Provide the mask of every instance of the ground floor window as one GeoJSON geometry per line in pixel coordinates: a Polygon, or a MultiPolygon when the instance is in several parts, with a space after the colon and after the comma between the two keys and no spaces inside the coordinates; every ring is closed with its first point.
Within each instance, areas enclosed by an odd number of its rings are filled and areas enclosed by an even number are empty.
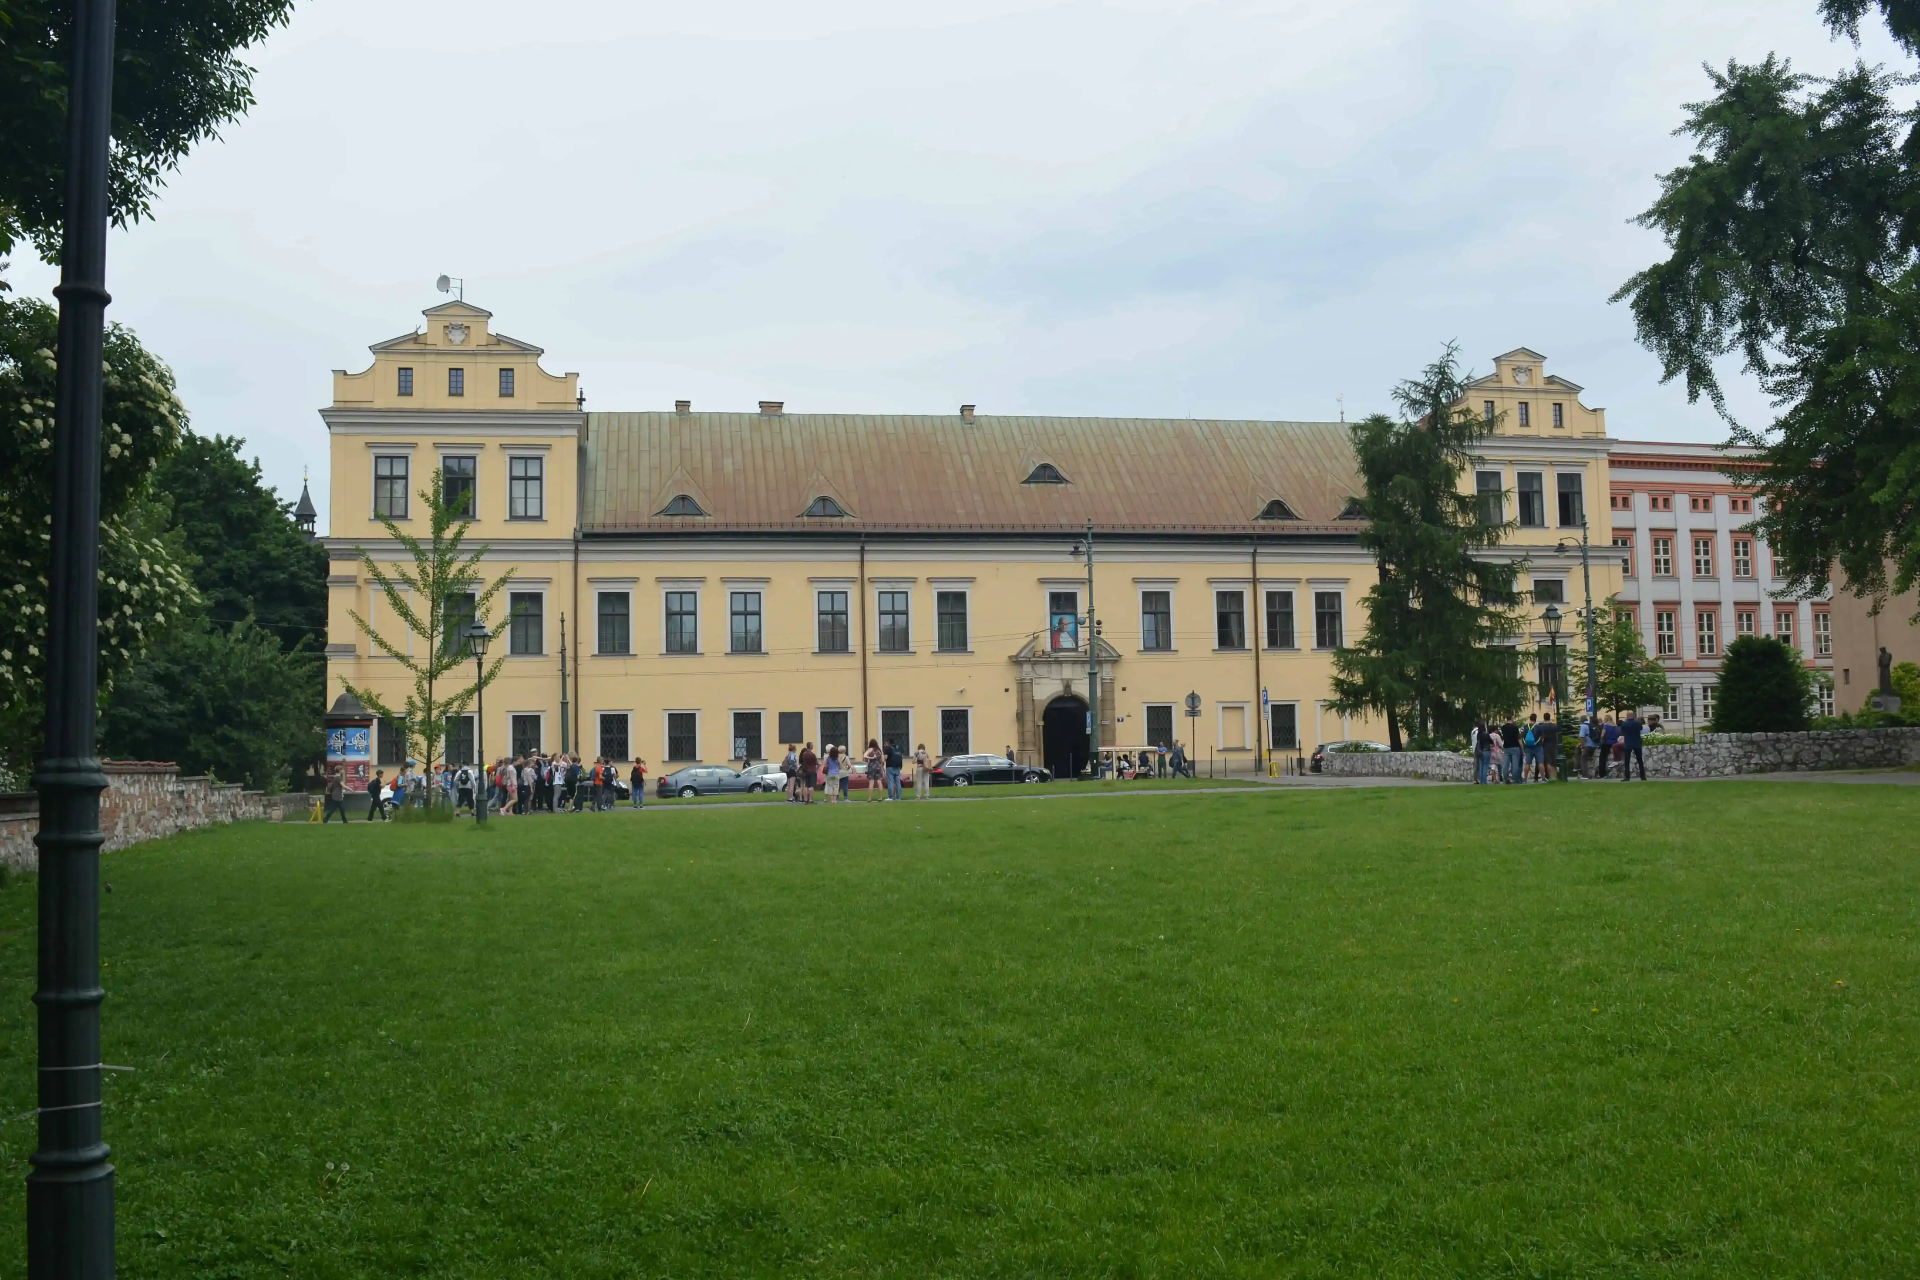
{"type": "Polygon", "coordinates": [[[443,755],[446,762],[451,766],[471,765],[476,763],[475,750],[475,730],[473,717],[468,714],[447,717],[445,731],[446,735],[443,755]]]}
{"type": "Polygon", "coordinates": [[[940,712],[940,752],[942,756],[966,754],[970,752],[970,711],[966,708],[943,708],[940,712]]]}
{"type": "Polygon", "coordinates": [[[1835,689],[1831,680],[1824,679],[1817,682],[1816,689],[1818,701],[1819,714],[1823,716],[1835,716],[1835,689]]]}
{"type": "Polygon", "coordinates": [[[1700,709],[1701,719],[1705,721],[1711,721],[1714,713],[1714,702],[1715,686],[1703,684],[1700,688],[1700,709]]]}
{"type": "Polygon", "coordinates": [[[1269,706],[1269,745],[1272,750],[1297,751],[1299,746],[1297,703],[1276,703],[1269,706]]]}
{"type": "Polygon", "coordinates": [[[782,743],[797,746],[803,742],[805,733],[803,712],[778,712],[779,739],[782,743]]]}
{"type": "Polygon", "coordinates": [[[1174,707],[1170,704],[1145,706],[1145,739],[1147,744],[1171,751],[1174,736],[1174,707]]]}
{"type": "Polygon", "coordinates": [[[693,761],[698,759],[698,713],[690,711],[667,712],[666,721],[666,759],[673,762],[693,761]]]}
{"type": "Polygon", "coordinates": [[[907,709],[882,709],[880,713],[881,747],[897,747],[903,755],[911,754],[911,712],[907,709]]]}
{"type": "Polygon", "coordinates": [[[846,710],[824,710],[819,712],[820,741],[823,751],[826,745],[838,745],[844,749],[854,745],[850,740],[850,713],[846,710]]]}
{"type": "Polygon", "coordinates": [[[510,738],[512,755],[518,758],[540,753],[542,744],[542,728],[543,716],[538,713],[523,714],[517,713],[510,716],[510,738]]]}
{"type": "Polygon", "coordinates": [[[602,712],[599,717],[599,756],[613,762],[625,761],[631,758],[630,721],[629,714],[624,712],[602,712]]]}
{"type": "Polygon", "coordinates": [[[380,766],[396,766],[404,764],[408,756],[403,722],[381,718],[376,721],[376,764],[380,766]]]}
{"type": "Polygon", "coordinates": [[[1666,703],[1666,714],[1668,718],[1678,720],[1681,715],[1681,696],[1680,685],[1669,685],[1666,703]]]}
{"type": "Polygon", "coordinates": [[[762,736],[763,715],[758,711],[734,711],[732,715],[732,746],[731,759],[751,762],[764,759],[762,736]]]}

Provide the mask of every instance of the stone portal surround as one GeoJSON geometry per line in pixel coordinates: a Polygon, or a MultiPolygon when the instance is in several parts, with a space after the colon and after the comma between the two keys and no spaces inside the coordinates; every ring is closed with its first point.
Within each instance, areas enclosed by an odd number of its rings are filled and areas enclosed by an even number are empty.
{"type": "MultiPolygon", "coordinates": [[[[1648,778],[1676,779],[1726,777],[1758,773],[1826,771],[1895,767],[1920,763],[1920,727],[1813,731],[1796,733],[1698,734],[1693,745],[1651,745],[1644,748],[1648,778]]],[[[1333,776],[1412,776],[1464,782],[1472,781],[1472,757],[1460,752],[1403,752],[1399,753],[1328,753],[1322,771],[1333,776]]]]}
{"type": "MultiPolygon", "coordinates": [[[[242,790],[239,784],[219,784],[206,777],[181,777],[173,763],[107,762],[102,765],[110,783],[101,798],[101,827],[106,836],[104,851],[115,851],[143,841],[216,824],[255,819],[277,819],[306,808],[311,799],[298,793],[269,796],[261,792],[242,790]]],[[[32,841],[38,830],[37,797],[32,793],[0,794],[0,865],[14,871],[31,871],[37,867],[37,850],[32,841]]]]}

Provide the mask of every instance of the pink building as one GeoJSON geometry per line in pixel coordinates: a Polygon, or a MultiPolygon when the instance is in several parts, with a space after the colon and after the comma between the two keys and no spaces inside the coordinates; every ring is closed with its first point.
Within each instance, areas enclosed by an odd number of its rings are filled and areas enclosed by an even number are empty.
{"type": "Polygon", "coordinates": [[[1665,664],[1672,687],[1665,718],[1671,727],[1689,730],[1701,727],[1711,718],[1721,656],[1729,642],[1743,635],[1773,636],[1798,647],[1819,674],[1820,713],[1833,713],[1834,634],[1829,592],[1813,599],[1782,598],[1783,583],[1768,546],[1750,527],[1761,500],[1735,483],[1737,475],[1758,469],[1749,451],[1696,444],[1619,441],[1609,455],[1611,542],[1628,554],[1620,605],[1631,612],[1649,653],[1665,664]]]}

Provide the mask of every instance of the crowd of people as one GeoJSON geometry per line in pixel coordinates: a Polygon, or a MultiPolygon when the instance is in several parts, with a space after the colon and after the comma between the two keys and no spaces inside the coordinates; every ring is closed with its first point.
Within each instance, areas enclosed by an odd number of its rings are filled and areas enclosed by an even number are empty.
{"type": "MultiPolygon", "coordinates": [[[[644,759],[636,757],[628,767],[602,757],[588,763],[578,755],[531,756],[499,759],[484,770],[474,766],[443,764],[432,779],[410,759],[390,782],[379,769],[369,779],[367,820],[388,820],[396,808],[426,806],[431,788],[439,787],[443,802],[455,812],[476,812],[476,796],[489,805],[489,811],[507,815],[611,810],[618,801],[618,780],[625,769],[632,808],[643,808],[647,767],[644,759]]],[[[344,789],[337,769],[328,777],[324,822],[337,811],[345,822],[344,789]]]]}
{"type": "MultiPolygon", "coordinates": [[[[1550,714],[1530,714],[1524,724],[1513,718],[1498,724],[1477,721],[1468,738],[1474,759],[1474,783],[1480,785],[1555,781],[1564,772],[1562,726],[1550,714]]],[[[1643,721],[1633,709],[1620,716],[1596,714],[1580,721],[1572,775],[1582,779],[1607,779],[1612,762],[1619,761],[1622,780],[1631,780],[1633,764],[1638,763],[1641,780],[1646,780],[1643,740],[1646,733],[1658,730],[1658,720],[1643,721]]]]}
{"type": "MultiPolygon", "coordinates": [[[[826,803],[850,801],[851,791],[864,786],[867,800],[895,801],[901,799],[906,757],[899,744],[870,739],[864,750],[830,743],[817,753],[811,741],[799,747],[789,743],[779,769],[785,779],[784,789],[789,803],[812,804],[817,791],[826,803]]],[[[912,778],[917,798],[925,798],[930,792],[933,759],[922,742],[911,755],[914,766],[912,778]]]]}

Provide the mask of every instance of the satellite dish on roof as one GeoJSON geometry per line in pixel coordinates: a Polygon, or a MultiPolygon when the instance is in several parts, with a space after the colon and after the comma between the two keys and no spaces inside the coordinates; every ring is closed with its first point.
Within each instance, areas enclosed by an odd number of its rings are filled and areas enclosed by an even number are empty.
{"type": "Polygon", "coordinates": [[[437,291],[444,293],[454,292],[457,288],[460,300],[464,302],[464,280],[460,278],[453,278],[446,274],[442,274],[437,277],[435,284],[437,291]]]}
{"type": "Polygon", "coordinates": [[[450,292],[451,285],[449,275],[442,274],[437,277],[435,284],[437,291],[444,293],[450,292]]]}

